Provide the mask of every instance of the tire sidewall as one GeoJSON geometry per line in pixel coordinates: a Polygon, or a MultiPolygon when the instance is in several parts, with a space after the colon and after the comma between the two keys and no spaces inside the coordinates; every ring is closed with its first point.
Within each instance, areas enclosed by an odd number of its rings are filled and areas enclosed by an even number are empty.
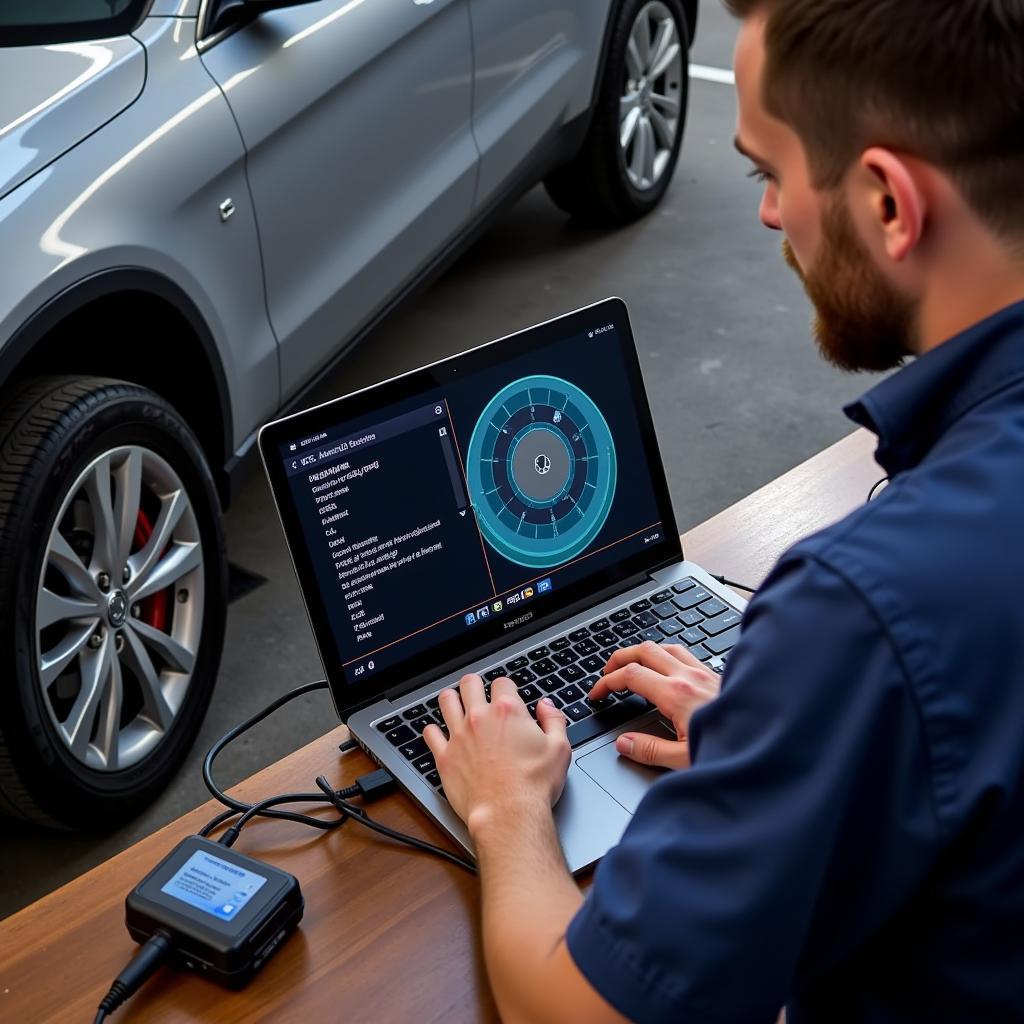
{"type": "Polygon", "coordinates": [[[72,408],[81,412],[68,427],[66,416],[49,438],[57,449],[46,470],[35,475],[22,496],[22,510],[8,539],[18,546],[14,607],[3,617],[1,627],[7,634],[6,648],[13,653],[15,699],[6,687],[0,698],[4,722],[21,720],[22,729],[5,729],[5,737],[24,786],[40,808],[57,819],[77,825],[101,825],[106,820],[124,820],[145,806],[166,783],[192,743],[208,706],[220,659],[226,616],[227,574],[219,505],[214,484],[198,442],[177,414],[162,399],[138,386],[98,381],[99,402],[78,401],[72,408]],[[204,560],[204,611],[199,647],[186,698],[166,736],[141,763],[110,773],[93,770],[73,757],[54,727],[37,679],[35,613],[45,545],[67,490],[89,463],[103,452],[127,444],[147,447],[165,459],[184,483],[199,528],[204,560]]]}

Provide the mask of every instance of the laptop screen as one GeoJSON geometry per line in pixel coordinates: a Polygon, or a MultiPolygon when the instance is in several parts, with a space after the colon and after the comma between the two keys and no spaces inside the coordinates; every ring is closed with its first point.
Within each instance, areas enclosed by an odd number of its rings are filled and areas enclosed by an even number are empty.
{"type": "Polygon", "coordinates": [[[574,605],[681,554],[625,307],[618,299],[608,301],[265,427],[259,441],[338,710],[351,709],[405,681],[421,680],[424,673],[453,667],[563,614],[574,605]]]}

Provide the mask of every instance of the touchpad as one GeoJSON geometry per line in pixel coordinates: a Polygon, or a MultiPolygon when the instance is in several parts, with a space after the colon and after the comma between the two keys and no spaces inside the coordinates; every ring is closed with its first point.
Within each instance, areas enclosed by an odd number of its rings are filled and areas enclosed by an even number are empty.
{"type": "MultiPolygon", "coordinates": [[[[649,787],[665,773],[666,769],[642,766],[617,753],[613,737],[609,742],[575,761],[576,766],[581,769],[625,809],[633,813],[649,787]]],[[[674,732],[658,719],[630,731],[643,732],[676,740],[674,732]]]]}

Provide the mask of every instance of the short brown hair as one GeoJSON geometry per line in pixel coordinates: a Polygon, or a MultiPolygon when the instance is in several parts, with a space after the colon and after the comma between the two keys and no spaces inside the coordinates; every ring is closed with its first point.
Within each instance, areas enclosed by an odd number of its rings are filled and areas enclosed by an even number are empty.
{"type": "Polygon", "coordinates": [[[873,144],[911,153],[947,171],[972,209],[997,233],[1019,240],[1024,234],[1024,0],[723,0],[728,8],[741,19],[764,12],[766,56],[763,95],[766,109],[796,129],[806,149],[817,188],[836,187],[861,152],[873,144]]]}

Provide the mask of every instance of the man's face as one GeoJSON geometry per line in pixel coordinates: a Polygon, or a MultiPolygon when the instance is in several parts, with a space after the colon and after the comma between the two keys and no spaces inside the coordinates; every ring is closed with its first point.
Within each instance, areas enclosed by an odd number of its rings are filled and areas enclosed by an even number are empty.
{"type": "Polygon", "coordinates": [[[804,148],[794,130],[763,108],[761,82],[765,62],[763,17],[755,16],[744,21],[737,44],[735,62],[739,108],[737,147],[756,164],[755,174],[765,185],[760,214],[764,226],[786,233],[783,250],[787,262],[800,278],[816,310],[814,335],[825,358],[841,369],[883,371],[898,366],[910,352],[916,315],[914,304],[898,290],[875,261],[858,232],[842,188],[824,194],[814,188],[804,148]]]}

